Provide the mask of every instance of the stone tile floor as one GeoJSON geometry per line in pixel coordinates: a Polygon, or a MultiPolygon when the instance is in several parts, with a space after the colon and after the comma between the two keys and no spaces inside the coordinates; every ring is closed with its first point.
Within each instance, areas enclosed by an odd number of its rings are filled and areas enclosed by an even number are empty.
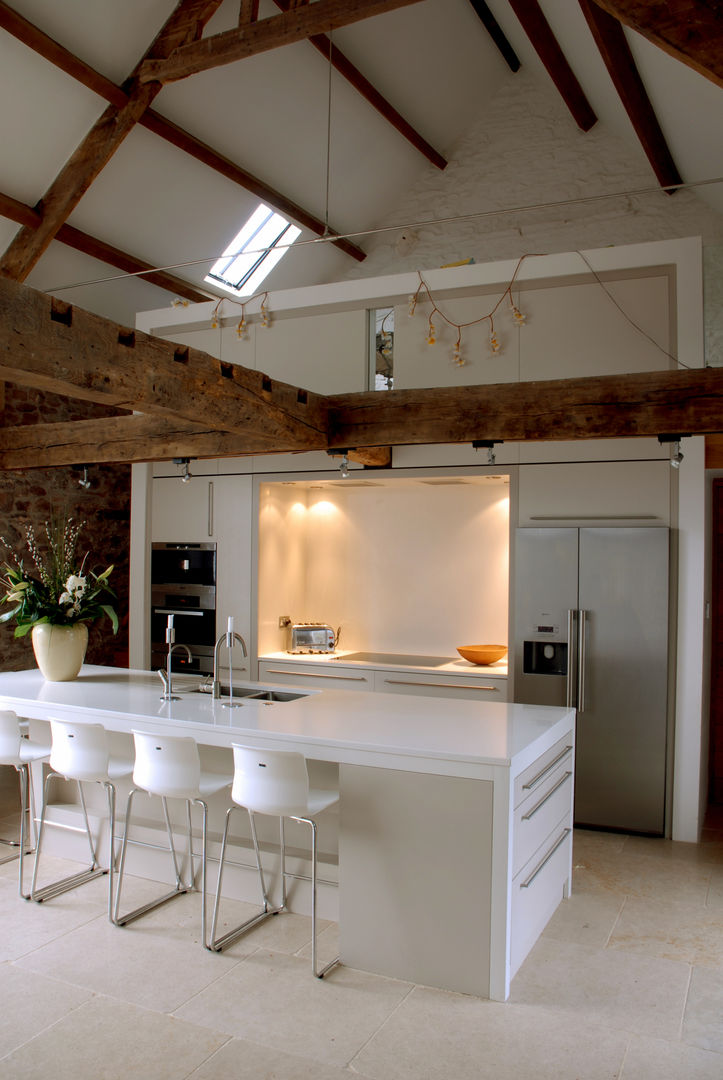
{"type": "MultiPolygon", "coordinates": [[[[723,1076],[723,806],[710,814],[701,844],[692,845],[576,830],[574,844],[575,892],[560,908],[514,980],[509,1001],[503,1004],[418,986],[340,967],[319,982],[309,972],[309,919],[285,914],[255,929],[220,956],[205,952],[199,945],[199,896],[184,896],[122,931],[107,923],[105,877],[43,905],[22,902],[16,894],[16,862],[0,865],[0,1080],[53,1076],[54,1080],[112,1080],[116,1078],[220,1080],[481,1080],[485,1078],[524,1080],[720,1080],[723,1076]]],[[[146,897],[150,883],[130,879],[128,901],[135,905],[146,897]]],[[[335,948],[336,925],[326,922],[321,938],[325,956],[335,948]]],[[[227,919],[240,919],[247,905],[228,903],[227,919]]],[[[11,835],[11,820],[0,822],[0,835],[11,835]]]]}

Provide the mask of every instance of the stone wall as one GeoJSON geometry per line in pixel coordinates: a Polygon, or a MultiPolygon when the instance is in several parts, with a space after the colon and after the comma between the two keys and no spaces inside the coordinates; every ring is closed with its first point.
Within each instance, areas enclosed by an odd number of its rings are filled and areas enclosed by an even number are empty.
{"type": "MultiPolygon", "coordinates": [[[[104,618],[90,628],[87,662],[127,667],[128,648],[129,535],[130,525],[130,465],[90,465],[87,472],[91,486],[86,490],[78,484],[84,473],[69,467],[0,471],[0,533],[29,566],[29,559],[25,545],[25,526],[32,523],[38,536],[44,537],[44,523],[54,517],[70,517],[85,523],[79,542],[79,553],[90,552],[86,566],[98,572],[114,563],[111,583],[118,596],[116,607],[121,624],[117,636],[113,635],[109,620],[104,618]]],[[[6,426],[83,419],[114,414],[112,410],[26,388],[5,384],[3,422],[6,426]]],[[[0,671],[16,670],[34,666],[35,662],[29,636],[16,641],[12,622],[0,625],[0,671]]],[[[0,558],[4,560],[6,553],[2,548],[0,558]]]]}

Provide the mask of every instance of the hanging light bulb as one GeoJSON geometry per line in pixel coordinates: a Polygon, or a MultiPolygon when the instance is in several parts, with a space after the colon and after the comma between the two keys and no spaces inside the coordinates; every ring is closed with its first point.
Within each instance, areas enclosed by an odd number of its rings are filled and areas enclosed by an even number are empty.
{"type": "Polygon", "coordinates": [[[672,446],[672,453],[670,463],[672,468],[679,469],[684,457],[684,456],[680,449],[680,442],[674,442],[672,446]]]}
{"type": "Polygon", "coordinates": [[[349,476],[349,468],[348,457],[346,452],[342,457],[339,469],[341,477],[345,479],[349,476]]]}
{"type": "Polygon", "coordinates": [[[181,475],[181,482],[185,484],[189,482],[192,477],[192,475],[189,468],[190,458],[174,458],[173,461],[174,464],[183,466],[183,471],[181,475]]]}

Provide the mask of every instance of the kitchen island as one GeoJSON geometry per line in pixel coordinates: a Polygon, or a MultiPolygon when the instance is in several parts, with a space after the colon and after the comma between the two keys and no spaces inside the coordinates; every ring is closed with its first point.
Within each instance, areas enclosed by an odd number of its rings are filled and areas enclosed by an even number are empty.
{"type": "MultiPolygon", "coordinates": [[[[510,980],[570,886],[574,710],[559,708],[346,691],[301,691],[296,700],[268,701],[240,698],[240,707],[230,708],[198,690],[198,679],[178,679],[179,701],[161,701],[161,684],[153,672],[84,666],[77,681],[46,683],[37,670],[0,674],[0,705],[30,719],[33,731],[53,717],[103,723],[128,749],[133,728],[187,734],[230,770],[232,742],[298,750],[312,760],[338,769],[340,800],[338,839],[340,954],[346,964],[398,978],[505,1001],[510,980]]],[[[222,796],[215,813],[221,818],[226,799],[222,796]]]]}

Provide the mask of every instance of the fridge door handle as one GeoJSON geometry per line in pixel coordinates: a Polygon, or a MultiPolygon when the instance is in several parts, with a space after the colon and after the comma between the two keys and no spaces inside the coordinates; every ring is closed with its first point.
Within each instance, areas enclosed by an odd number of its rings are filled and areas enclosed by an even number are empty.
{"type": "Polygon", "coordinates": [[[585,661],[586,639],[586,625],[587,611],[581,608],[578,612],[578,688],[577,709],[579,713],[585,712],[585,661]]]}
{"type": "Polygon", "coordinates": [[[567,616],[567,649],[568,653],[567,660],[566,693],[566,706],[571,709],[575,704],[575,680],[576,676],[575,667],[573,663],[575,635],[575,619],[577,612],[573,609],[568,609],[567,616]]]}

